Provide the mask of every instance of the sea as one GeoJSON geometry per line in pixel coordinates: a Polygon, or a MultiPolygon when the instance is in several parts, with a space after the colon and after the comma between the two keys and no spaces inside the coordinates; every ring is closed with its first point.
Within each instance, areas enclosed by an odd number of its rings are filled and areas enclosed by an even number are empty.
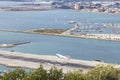
{"type": "MultiPolygon", "coordinates": [[[[11,48],[0,48],[0,50],[6,50],[10,51],[13,50],[17,52],[24,52],[25,54],[30,53],[30,54],[49,55],[55,55],[58,53],[67,56],[69,56],[74,59],[89,60],[94,60],[98,59],[103,61],[106,62],[111,63],[120,64],[120,42],[111,41],[107,40],[101,40],[89,39],[81,38],[65,37],[46,35],[34,34],[22,33],[8,32],[0,31],[0,44],[9,43],[14,43],[28,41],[32,42],[28,44],[19,45],[15,47],[11,48]]],[[[120,23],[120,15],[109,14],[105,14],[101,13],[93,12],[77,11],[69,9],[56,9],[58,10],[39,11],[0,11],[0,29],[20,30],[38,29],[41,28],[56,28],[65,29],[75,26],[72,24],[68,24],[69,21],[83,22],[106,23],[120,23]]],[[[2,65],[1,64],[0,69],[6,69],[6,67],[2,65]]]]}

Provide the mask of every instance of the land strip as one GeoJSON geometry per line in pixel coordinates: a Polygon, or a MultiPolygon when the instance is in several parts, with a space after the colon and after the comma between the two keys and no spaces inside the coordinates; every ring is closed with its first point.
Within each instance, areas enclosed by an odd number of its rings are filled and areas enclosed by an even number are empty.
{"type": "Polygon", "coordinates": [[[85,70],[86,69],[92,68],[99,64],[106,64],[106,63],[94,61],[76,60],[78,59],[63,59],[56,57],[58,56],[44,55],[40,55],[32,54],[17,52],[6,51],[0,50],[0,64],[1,64],[12,67],[22,67],[36,69],[38,68],[40,64],[44,66],[43,67],[47,70],[48,70],[52,67],[54,66],[58,68],[59,69],[61,69],[62,68],[64,73],[68,72],[66,71],[76,70],[80,69],[80,68],[85,70]]]}
{"type": "Polygon", "coordinates": [[[43,28],[39,29],[27,30],[22,31],[16,30],[2,29],[0,29],[0,31],[15,32],[25,33],[29,33],[32,34],[30,33],[35,34],[50,35],[56,36],[69,37],[84,38],[96,39],[101,40],[107,40],[116,41],[120,41],[120,34],[102,34],[98,33],[100,34],[90,33],[92,34],[84,33],[85,34],[81,33],[71,33],[70,31],[76,28],[73,27],[69,29],[55,29],[43,28]]]}
{"type": "Polygon", "coordinates": [[[60,34],[66,31],[68,29],[58,29],[46,28],[40,28],[42,29],[29,30],[24,31],[27,32],[31,32],[38,33],[42,33],[45,34],[43,33],[47,34],[45,33],[52,34],[60,34]]]}
{"type": "MultiPolygon", "coordinates": [[[[28,33],[42,34],[54,35],[59,36],[73,37],[82,38],[87,38],[94,39],[107,40],[116,41],[120,41],[120,34],[100,34],[90,33],[92,34],[84,33],[85,34],[81,33],[71,33],[71,31],[75,29],[75,27],[71,27],[73,28],[62,30],[60,31],[62,32],[56,33],[52,33],[46,32],[46,29],[43,29],[43,32],[38,30],[39,31],[35,30],[30,30],[22,31],[28,33]]],[[[54,31],[55,29],[52,30],[55,32],[57,31],[54,31]]],[[[49,29],[48,28],[48,30],[49,30],[49,29]]]]}
{"type": "Polygon", "coordinates": [[[28,6],[11,6],[9,7],[0,7],[0,11],[28,11],[41,10],[51,10],[54,9],[50,6],[36,6],[32,7],[28,6]]]}

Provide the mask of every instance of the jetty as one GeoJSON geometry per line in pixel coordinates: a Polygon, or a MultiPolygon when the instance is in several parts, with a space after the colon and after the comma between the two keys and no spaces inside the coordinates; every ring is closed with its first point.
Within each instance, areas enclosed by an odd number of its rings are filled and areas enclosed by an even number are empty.
{"type": "Polygon", "coordinates": [[[30,41],[24,41],[26,42],[21,42],[15,43],[11,44],[13,43],[9,44],[5,44],[4,42],[4,44],[0,44],[0,48],[7,48],[16,47],[14,46],[25,44],[30,43],[30,41]]]}
{"type": "Polygon", "coordinates": [[[32,54],[17,52],[8,51],[0,50],[0,64],[11,67],[21,67],[33,69],[37,69],[40,65],[44,65],[42,66],[47,70],[51,69],[50,68],[55,66],[56,67],[59,69],[61,69],[62,68],[65,73],[72,70],[76,70],[80,69],[80,68],[85,70],[91,68],[92,68],[99,64],[105,64],[105,63],[97,61],[87,61],[83,60],[71,59],[61,59],[56,56],[46,55],[42,55],[32,54]]]}

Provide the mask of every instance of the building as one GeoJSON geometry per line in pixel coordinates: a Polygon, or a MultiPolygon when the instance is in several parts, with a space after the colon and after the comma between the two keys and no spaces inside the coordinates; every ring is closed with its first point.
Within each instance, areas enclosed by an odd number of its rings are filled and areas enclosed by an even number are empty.
{"type": "Polygon", "coordinates": [[[80,4],[76,3],[75,2],[74,8],[75,10],[79,10],[80,8],[80,4]]]}

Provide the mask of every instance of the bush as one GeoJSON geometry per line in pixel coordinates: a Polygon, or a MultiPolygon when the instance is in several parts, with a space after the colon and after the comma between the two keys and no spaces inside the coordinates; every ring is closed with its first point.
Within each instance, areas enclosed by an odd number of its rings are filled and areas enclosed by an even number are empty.
{"type": "Polygon", "coordinates": [[[89,80],[120,80],[120,69],[117,69],[115,68],[111,65],[99,65],[94,68],[88,71],[87,74],[89,80]]]}
{"type": "Polygon", "coordinates": [[[0,76],[0,80],[120,80],[120,69],[114,68],[113,66],[109,65],[99,65],[94,68],[87,71],[89,72],[84,73],[80,70],[70,72],[66,73],[64,73],[63,74],[62,69],[57,69],[56,67],[52,67],[49,71],[47,71],[42,67],[44,66],[41,66],[37,69],[28,73],[24,72],[26,71],[20,68],[16,68],[15,70],[7,72],[0,76]]]}
{"type": "Polygon", "coordinates": [[[26,74],[25,70],[24,70],[20,68],[16,68],[15,70],[6,72],[6,74],[5,72],[1,78],[3,80],[22,80],[26,75],[26,74]]]}
{"type": "Polygon", "coordinates": [[[66,74],[65,75],[64,80],[87,80],[87,77],[83,74],[81,70],[77,71],[69,72],[66,74]]]}
{"type": "Polygon", "coordinates": [[[25,80],[48,80],[48,78],[47,71],[43,68],[44,67],[40,65],[40,67],[36,70],[29,73],[24,79],[25,80]]]}
{"type": "Polygon", "coordinates": [[[63,74],[62,69],[57,69],[56,67],[52,67],[54,68],[51,68],[48,74],[49,78],[49,80],[61,80],[63,78],[63,74]]]}

